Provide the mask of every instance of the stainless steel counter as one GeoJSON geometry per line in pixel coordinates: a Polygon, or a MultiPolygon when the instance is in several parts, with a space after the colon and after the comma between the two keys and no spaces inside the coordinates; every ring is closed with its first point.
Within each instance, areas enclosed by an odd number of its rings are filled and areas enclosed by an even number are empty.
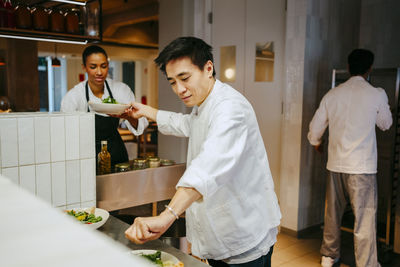
{"type": "Polygon", "coordinates": [[[125,172],[102,175],[96,176],[96,189],[97,207],[110,211],[122,209],[165,200],[172,198],[176,191],[175,187],[180,178],[183,174],[186,168],[186,164],[176,164],[176,165],[125,172]]]}
{"type": "Polygon", "coordinates": [[[173,255],[183,262],[185,267],[204,267],[209,265],[205,264],[189,255],[171,246],[166,244],[159,240],[150,241],[142,245],[138,245],[131,242],[126,238],[124,233],[129,226],[130,225],[112,216],[110,216],[106,223],[100,228],[98,230],[132,250],[143,249],[148,249],[164,251],[173,255]]]}

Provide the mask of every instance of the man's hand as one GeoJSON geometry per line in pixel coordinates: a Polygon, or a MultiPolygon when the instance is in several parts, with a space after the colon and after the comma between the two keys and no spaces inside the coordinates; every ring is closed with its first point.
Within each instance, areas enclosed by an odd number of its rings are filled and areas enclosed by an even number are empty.
{"type": "Polygon", "coordinates": [[[154,240],[159,238],[171,225],[175,221],[176,217],[167,211],[163,211],[159,216],[151,217],[140,217],[136,218],[133,224],[125,231],[125,235],[127,239],[137,244],[142,244],[148,241],[154,240]]]}
{"type": "Polygon", "coordinates": [[[323,143],[322,141],[319,145],[315,145],[314,148],[318,153],[322,154],[324,152],[323,149],[323,143]]]}
{"type": "Polygon", "coordinates": [[[132,102],[130,108],[126,109],[121,115],[122,116],[131,118],[138,119],[142,117],[146,117],[146,118],[151,120],[156,121],[157,114],[158,110],[150,106],[135,102],[132,102]]]}

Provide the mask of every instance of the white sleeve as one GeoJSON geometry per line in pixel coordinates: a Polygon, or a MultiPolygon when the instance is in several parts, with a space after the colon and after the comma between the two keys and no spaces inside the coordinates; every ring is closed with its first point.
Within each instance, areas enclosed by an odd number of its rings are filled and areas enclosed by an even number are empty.
{"type": "Polygon", "coordinates": [[[392,114],[390,110],[390,106],[388,104],[388,98],[384,90],[382,89],[381,99],[380,104],[378,107],[378,111],[376,121],[376,125],[383,131],[388,130],[392,124],[392,114]]]}
{"type": "Polygon", "coordinates": [[[328,115],[326,107],[326,97],[325,95],[321,101],[321,102],[319,107],[314,115],[314,116],[309,126],[309,131],[307,135],[307,137],[311,145],[315,146],[320,144],[321,142],[321,138],[328,125],[328,115]]]}
{"type": "Polygon", "coordinates": [[[74,92],[72,88],[70,91],[68,91],[66,95],[62,98],[60,110],[62,112],[69,112],[80,111],[78,105],[75,92],[74,92]]]}
{"type": "MultiPolygon", "coordinates": [[[[121,83],[121,87],[119,89],[119,96],[117,100],[118,102],[128,104],[135,101],[135,97],[132,91],[129,87],[129,86],[123,83],[121,83]]],[[[124,121],[130,132],[137,136],[143,134],[144,130],[148,127],[149,123],[147,119],[145,118],[140,118],[138,121],[138,125],[136,130],[131,124],[130,124],[128,120],[124,120],[124,121]]]]}
{"type": "Polygon", "coordinates": [[[249,129],[246,123],[245,113],[238,108],[237,104],[225,102],[226,103],[219,103],[218,107],[213,111],[206,140],[202,144],[200,153],[193,159],[181,178],[176,187],[190,187],[194,188],[201,193],[204,199],[210,196],[236,176],[237,168],[240,168],[240,162],[242,157],[246,156],[244,152],[246,148],[251,129],[249,129]]]}
{"type": "Polygon", "coordinates": [[[157,122],[158,130],[162,133],[166,135],[173,135],[179,137],[189,137],[190,129],[190,125],[191,115],[172,112],[159,110],[157,113],[157,119],[156,117],[157,122]]]}
{"type": "Polygon", "coordinates": [[[128,120],[124,120],[124,121],[130,132],[131,132],[135,135],[138,136],[142,134],[143,134],[144,130],[148,127],[149,123],[147,119],[143,117],[138,120],[138,125],[136,130],[131,124],[130,124],[128,120]]]}

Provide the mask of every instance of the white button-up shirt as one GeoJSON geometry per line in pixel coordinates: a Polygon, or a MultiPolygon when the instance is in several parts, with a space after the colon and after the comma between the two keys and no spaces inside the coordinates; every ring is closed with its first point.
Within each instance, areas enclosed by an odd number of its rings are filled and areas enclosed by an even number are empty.
{"type": "Polygon", "coordinates": [[[361,76],[353,76],[349,80],[335,88],[331,89],[322,99],[320,105],[311,122],[309,128],[308,139],[312,145],[319,145],[323,134],[329,124],[329,137],[327,169],[334,172],[356,174],[372,174],[377,172],[377,153],[375,127],[376,124],[381,130],[385,130],[389,129],[392,123],[392,117],[386,93],[382,88],[376,88],[372,86],[361,76]]]}
{"type": "MultiPolygon", "coordinates": [[[[79,111],[86,112],[88,109],[91,110],[88,104],[86,97],[85,85],[87,81],[83,81],[78,84],[70,90],[67,93],[63,98],[61,104],[61,112],[70,112],[79,111]]],[[[121,82],[111,80],[107,78],[107,82],[115,100],[120,103],[128,104],[135,101],[135,98],[133,93],[129,86],[121,82]]],[[[131,132],[136,135],[141,135],[146,127],[148,126],[148,122],[146,118],[142,117],[138,121],[137,129],[133,128],[129,122],[125,119],[125,123],[131,132]]],[[[95,103],[102,103],[102,100],[110,96],[107,89],[105,85],[103,97],[99,98],[94,95],[90,88],[88,84],[89,100],[95,103]]],[[[109,116],[105,114],[97,113],[95,114],[103,116],[109,116]]]]}
{"type": "MultiPolygon", "coordinates": [[[[219,259],[225,259],[241,254],[254,248],[263,241],[269,232],[279,225],[281,216],[267,157],[262,137],[260,133],[255,113],[250,103],[237,91],[228,85],[217,80],[211,92],[204,102],[199,107],[195,106],[190,114],[185,115],[166,111],[159,111],[157,115],[158,128],[162,133],[189,138],[187,162],[187,168],[176,187],[189,187],[194,188],[202,194],[203,198],[193,203],[186,211],[187,238],[192,244],[192,253],[202,258],[219,259]]],[[[276,232],[267,240],[272,246],[276,238],[276,232]]]]}

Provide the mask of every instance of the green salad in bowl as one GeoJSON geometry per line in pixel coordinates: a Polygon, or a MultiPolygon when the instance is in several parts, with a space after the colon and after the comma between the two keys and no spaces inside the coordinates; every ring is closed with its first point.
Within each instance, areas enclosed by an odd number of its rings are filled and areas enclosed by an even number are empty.
{"type": "Polygon", "coordinates": [[[111,98],[110,96],[102,100],[102,103],[113,104],[120,104],[113,98],[111,98]]]}

